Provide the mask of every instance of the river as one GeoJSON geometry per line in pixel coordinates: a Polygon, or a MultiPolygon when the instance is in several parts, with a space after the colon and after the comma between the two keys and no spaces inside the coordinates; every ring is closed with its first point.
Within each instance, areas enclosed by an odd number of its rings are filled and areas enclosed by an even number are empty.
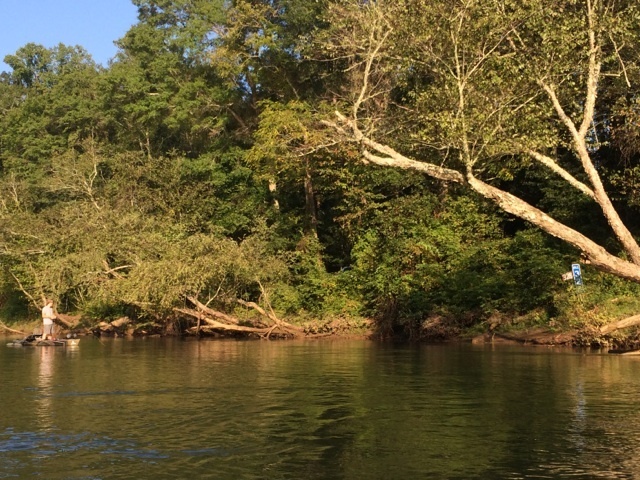
{"type": "Polygon", "coordinates": [[[285,341],[180,340],[176,339],[98,339],[85,337],[78,347],[1,347],[0,352],[0,478],[87,479],[412,479],[640,479],[640,357],[619,356],[562,349],[461,344],[447,345],[393,345],[360,340],[285,341]]]}

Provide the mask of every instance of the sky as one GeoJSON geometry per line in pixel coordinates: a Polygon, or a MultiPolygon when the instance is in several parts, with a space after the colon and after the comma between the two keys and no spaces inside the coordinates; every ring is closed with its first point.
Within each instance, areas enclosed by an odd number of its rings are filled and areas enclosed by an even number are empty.
{"type": "Polygon", "coordinates": [[[84,48],[97,63],[107,66],[108,62],[116,53],[117,49],[113,42],[123,37],[130,27],[137,22],[137,10],[130,0],[0,0],[0,71],[7,71],[11,69],[2,61],[6,55],[13,54],[21,47],[29,43],[40,44],[50,49],[61,43],[70,46],[78,45],[84,48]]]}

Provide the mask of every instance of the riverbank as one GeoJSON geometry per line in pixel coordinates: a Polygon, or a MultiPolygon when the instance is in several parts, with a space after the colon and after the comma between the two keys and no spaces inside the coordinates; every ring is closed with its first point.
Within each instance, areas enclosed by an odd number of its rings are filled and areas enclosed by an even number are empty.
{"type": "MultiPolygon", "coordinates": [[[[327,320],[309,320],[296,323],[294,335],[290,329],[278,331],[278,324],[262,329],[249,328],[219,329],[199,329],[173,321],[149,323],[135,323],[125,317],[111,321],[81,322],[79,317],[73,317],[77,320],[74,326],[57,325],[59,335],[63,336],[70,332],[80,335],[110,336],[117,337],[179,336],[209,338],[252,338],[261,339],[304,338],[355,338],[385,340],[401,340],[413,342],[445,343],[449,342],[494,343],[602,348],[628,350],[640,348],[640,336],[637,328],[622,329],[603,336],[597,327],[585,325],[578,329],[556,324],[550,325],[531,324],[521,320],[498,318],[491,318],[485,322],[469,326],[464,319],[456,318],[434,317],[426,320],[416,328],[395,329],[390,325],[364,318],[335,318],[327,320]]],[[[18,336],[41,332],[40,321],[10,323],[0,323],[0,336],[18,336]]]]}
{"type": "MultiPolygon", "coordinates": [[[[271,339],[295,337],[291,335],[282,335],[275,325],[262,331],[258,329],[247,327],[243,330],[241,325],[231,330],[225,328],[217,331],[210,328],[197,330],[188,325],[183,325],[176,321],[136,323],[124,317],[112,321],[82,322],[78,321],[76,325],[71,327],[56,324],[56,330],[59,335],[65,335],[71,332],[82,335],[125,337],[140,337],[157,336],[176,337],[180,336],[210,338],[234,338],[247,337],[271,339]]],[[[297,331],[295,336],[302,338],[320,338],[324,337],[347,338],[372,338],[379,337],[376,332],[375,323],[371,320],[362,318],[356,319],[337,318],[324,321],[317,320],[301,322],[295,325],[297,331]]],[[[27,335],[41,332],[42,326],[41,321],[19,321],[9,325],[0,322],[0,335],[6,336],[27,335]]]]}

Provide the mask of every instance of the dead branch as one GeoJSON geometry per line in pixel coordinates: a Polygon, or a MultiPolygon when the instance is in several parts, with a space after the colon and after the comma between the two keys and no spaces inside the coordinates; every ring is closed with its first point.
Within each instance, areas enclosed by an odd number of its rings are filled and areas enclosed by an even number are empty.
{"type": "Polygon", "coordinates": [[[278,325],[273,325],[269,330],[266,335],[265,338],[268,340],[273,331],[277,328],[278,328],[278,325]]]}
{"type": "Polygon", "coordinates": [[[199,311],[205,314],[218,319],[227,324],[235,325],[239,325],[240,321],[236,318],[218,311],[214,310],[200,302],[197,298],[190,296],[186,297],[192,304],[196,306],[199,311]]]}
{"type": "Polygon", "coordinates": [[[118,271],[124,269],[131,268],[134,266],[132,265],[124,265],[112,268],[110,268],[106,260],[103,260],[102,262],[105,269],[102,273],[106,274],[107,275],[112,275],[117,278],[124,278],[121,274],[117,273],[118,271]]]}
{"type": "MultiPolygon", "coordinates": [[[[270,327],[253,327],[238,325],[231,325],[223,323],[208,317],[198,310],[183,308],[175,308],[174,311],[188,315],[196,318],[200,321],[204,321],[207,325],[200,325],[200,327],[193,327],[187,330],[188,332],[197,333],[201,331],[210,332],[233,332],[247,334],[254,334],[268,337],[273,331],[274,327],[278,327],[277,325],[270,327]]],[[[295,333],[284,330],[283,335],[294,337],[295,333]]]]}
{"type": "MultiPolygon", "coordinates": [[[[209,312],[205,313],[199,310],[188,308],[174,308],[174,311],[196,318],[200,323],[204,321],[207,325],[216,327],[220,325],[226,325],[230,327],[239,326],[239,320],[222,313],[209,309],[209,312]],[[232,319],[235,323],[227,323],[226,319],[232,319]],[[216,320],[211,317],[218,317],[223,322],[216,320]]],[[[254,328],[265,328],[264,326],[254,328]]]]}
{"type": "Polygon", "coordinates": [[[111,322],[99,322],[98,326],[102,332],[112,332],[118,330],[120,330],[131,322],[130,318],[125,316],[117,319],[111,322]]]}
{"type": "Polygon", "coordinates": [[[32,303],[36,308],[36,309],[40,309],[40,307],[38,303],[35,299],[24,287],[20,281],[13,272],[9,271],[10,274],[13,278],[17,284],[20,290],[32,303]]]}
{"type": "Polygon", "coordinates": [[[262,315],[268,318],[275,324],[278,326],[288,330],[293,330],[298,332],[302,332],[304,330],[302,328],[288,323],[279,319],[272,313],[267,312],[261,307],[254,302],[248,302],[240,299],[236,299],[236,302],[246,307],[251,308],[255,310],[262,315]]]}
{"type": "Polygon", "coordinates": [[[579,181],[568,172],[558,165],[558,163],[553,159],[547,156],[532,150],[528,150],[529,155],[546,167],[561,177],[571,185],[579,190],[590,198],[595,199],[595,193],[586,185],[579,181]]]}
{"type": "MultiPolygon", "coordinates": [[[[198,334],[201,332],[231,332],[247,334],[255,334],[268,339],[276,328],[282,332],[282,336],[289,337],[294,337],[300,334],[301,330],[293,326],[289,327],[285,324],[275,324],[271,326],[247,326],[236,324],[223,323],[210,317],[206,314],[199,310],[187,308],[174,308],[174,311],[196,318],[198,322],[198,326],[187,329],[188,332],[198,334]],[[201,325],[204,321],[205,325],[201,325]]],[[[220,315],[226,318],[233,318],[210,309],[209,310],[214,313],[220,315]]]]}
{"type": "Polygon", "coordinates": [[[198,310],[187,308],[177,308],[172,309],[176,312],[188,315],[188,316],[196,318],[199,326],[203,320],[206,324],[215,325],[221,322],[216,322],[216,321],[206,316],[205,314],[198,310]]]}
{"type": "Polygon", "coordinates": [[[273,323],[278,324],[280,321],[273,315],[267,312],[257,304],[254,302],[248,302],[241,299],[236,299],[236,302],[246,307],[256,310],[260,314],[265,317],[269,318],[273,323]]]}
{"type": "Polygon", "coordinates": [[[269,309],[269,311],[272,317],[277,320],[277,323],[280,324],[281,322],[277,317],[274,310],[273,309],[269,299],[269,295],[267,291],[259,280],[257,281],[261,291],[262,297],[264,300],[269,309]]]}
{"type": "MultiPolygon", "coordinates": [[[[206,325],[201,327],[200,331],[210,333],[218,333],[222,332],[227,333],[232,332],[230,333],[253,334],[262,338],[266,338],[270,334],[271,328],[259,328],[240,326],[233,326],[219,323],[218,325],[206,325]]],[[[192,327],[186,330],[189,333],[195,333],[196,327],[192,327]]],[[[291,337],[291,334],[283,334],[282,337],[291,337]]]]}

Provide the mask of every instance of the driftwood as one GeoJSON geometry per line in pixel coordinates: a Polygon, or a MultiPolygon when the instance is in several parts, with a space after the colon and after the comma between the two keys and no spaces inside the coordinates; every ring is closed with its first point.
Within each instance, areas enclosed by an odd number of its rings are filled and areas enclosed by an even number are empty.
{"type": "Polygon", "coordinates": [[[240,299],[236,299],[237,303],[252,309],[256,310],[257,312],[271,320],[276,326],[284,329],[293,331],[301,333],[304,331],[301,327],[296,326],[282,320],[278,319],[272,310],[271,313],[267,312],[257,304],[253,302],[247,302],[240,299]]]}
{"type": "Polygon", "coordinates": [[[290,324],[277,318],[273,310],[269,313],[254,302],[248,302],[238,299],[237,302],[256,311],[269,320],[269,325],[255,320],[251,326],[241,325],[241,321],[235,317],[213,309],[199,301],[194,297],[190,296],[186,298],[197,308],[175,308],[174,311],[194,318],[198,321],[196,327],[189,328],[187,331],[198,335],[202,332],[217,332],[251,334],[255,334],[267,339],[278,329],[281,335],[287,337],[294,337],[304,333],[302,328],[290,324]]]}
{"type": "Polygon", "coordinates": [[[112,332],[116,330],[120,330],[131,322],[130,318],[125,316],[117,319],[111,322],[101,322],[97,325],[101,331],[106,333],[108,332],[112,332]]]}
{"type": "Polygon", "coordinates": [[[498,332],[494,332],[491,334],[491,338],[495,337],[525,344],[538,345],[571,345],[575,339],[578,332],[577,331],[573,331],[558,333],[543,329],[534,329],[527,332],[514,333],[498,332]]]}
{"type": "MultiPolygon", "coordinates": [[[[221,324],[217,326],[209,325],[201,326],[199,330],[200,333],[204,332],[209,334],[228,333],[235,333],[243,335],[255,335],[261,338],[267,338],[270,329],[266,328],[260,328],[237,326],[230,326],[225,324],[221,324]]],[[[190,327],[185,331],[190,334],[197,334],[197,327],[190,327]]]]}
{"type": "MultiPolygon", "coordinates": [[[[230,333],[253,334],[267,338],[272,333],[275,326],[271,327],[257,327],[245,326],[234,323],[224,323],[214,319],[198,310],[186,308],[175,308],[174,311],[196,318],[198,321],[198,326],[187,329],[187,332],[197,334],[203,331],[211,333],[216,332],[230,333]]],[[[290,332],[284,332],[285,336],[295,336],[290,332]]]]}
{"type": "MultiPolygon", "coordinates": [[[[566,345],[574,343],[578,339],[579,331],[574,330],[557,333],[542,329],[535,329],[528,332],[513,333],[497,332],[492,332],[492,336],[523,343],[542,345],[566,345]]],[[[640,315],[635,315],[604,325],[587,333],[593,334],[608,335],[618,330],[640,325],[640,315]]],[[[640,353],[628,353],[638,355],[640,353]]]]}
{"type": "Polygon", "coordinates": [[[239,325],[240,321],[236,318],[218,311],[212,309],[206,305],[198,301],[195,297],[190,296],[186,298],[196,306],[198,310],[207,315],[211,317],[216,318],[220,320],[224,323],[232,325],[239,325]]]}

